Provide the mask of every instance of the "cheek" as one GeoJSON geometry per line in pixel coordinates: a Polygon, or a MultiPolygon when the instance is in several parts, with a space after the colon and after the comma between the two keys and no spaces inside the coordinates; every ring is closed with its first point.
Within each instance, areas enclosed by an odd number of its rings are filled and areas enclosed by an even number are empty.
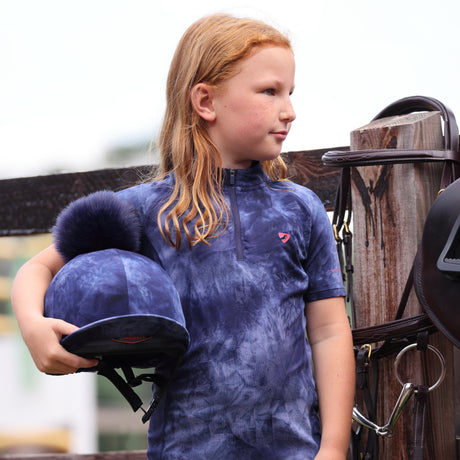
{"type": "Polygon", "coordinates": [[[257,138],[261,131],[265,131],[264,126],[265,125],[261,122],[261,118],[257,113],[253,113],[248,116],[244,118],[240,118],[239,122],[233,126],[237,131],[237,135],[242,138],[246,139],[257,138]]]}
{"type": "Polygon", "coordinates": [[[254,137],[263,132],[265,133],[269,124],[271,109],[270,105],[258,103],[254,103],[248,100],[248,98],[240,98],[237,100],[233,100],[231,104],[226,105],[227,113],[227,126],[236,136],[249,138],[254,137]]]}
{"type": "Polygon", "coordinates": [[[247,130],[248,134],[255,137],[265,135],[268,130],[269,126],[265,112],[254,112],[249,120],[247,121],[245,129],[247,130]]]}
{"type": "Polygon", "coordinates": [[[270,112],[267,108],[259,104],[251,106],[246,105],[246,110],[243,112],[244,114],[241,119],[241,128],[249,134],[255,131],[266,130],[268,124],[270,112]]]}

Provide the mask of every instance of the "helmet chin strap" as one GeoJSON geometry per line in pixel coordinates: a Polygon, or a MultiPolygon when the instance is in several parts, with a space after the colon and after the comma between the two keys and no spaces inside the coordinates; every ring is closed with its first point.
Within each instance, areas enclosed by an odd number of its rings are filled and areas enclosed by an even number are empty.
{"type": "Polygon", "coordinates": [[[128,402],[135,413],[139,408],[145,413],[142,417],[142,422],[146,423],[150,418],[160,401],[163,394],[166,389],[180,362],[180,358],[177,362],[169,378],[167,378],[159,374],[151,373],[141,374],[136,376],[130,366],[122,366],[121,369],[125,377],[125,379],[117,372],[109,360],[101,359],[97,368],[97,374],[106,377],[118,390],[128,402]],[[142,407],[143,403],[141,399],[138,395],[132,388],[140,385],[144,382],[150,382],[154,383],[157,391],[153,391],[153,396],[151,402],[146,410],[142,407]]]}
{"type": "Polygon", "coordinates": [[[120,376],[112,365],[107,360],[102,360],[99,362],[97,374],[106,377],[118,390],[128,402],[135,413],[140,408],[144,413],[142,419],[143,423],[147,422],[160,401],[166,381],[166,379],[158,375],[152,374],[143,374],[136,377],[130,367],[123,367],[122,370],[125,376],[125,380],[120,376]],[[154,391],[154,396],[146,411],[142,408],[143,402],[136,392],[131,388],[142,384],[143,381],[149,381],[154,383],[157,387],[157,391],[154,391]]]}

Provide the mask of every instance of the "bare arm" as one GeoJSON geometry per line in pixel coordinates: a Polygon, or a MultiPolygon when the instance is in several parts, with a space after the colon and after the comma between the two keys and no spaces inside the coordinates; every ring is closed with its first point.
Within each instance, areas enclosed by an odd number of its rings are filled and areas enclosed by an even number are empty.
{"type": "Polygon", "coordinates": [[[355,390],[355,367],[351,332],[347,316],[343,298],[336,297],[308,303],[306,307],[307,323],[307,332],[312,351],[319,402],[322,431],[322,437],[320,449],[316,459],[345,460],[348,449],[351,430],[352,412],[355,390]]]}
{"type": "Polygon", "coordinates": [[[25,263],[18,272],[14,281],[11,296],[13,309],[23,338],[38,369],[43,372],[59,374],[74,373],[79,367],[90,367],[95,365],[97,361],[84,359],[68,352],[58,343],[63,335],[68,335],[78,328],[61,320],[44,317],[44,297],[47,289],[52,279],[63,265],[63,261],[54,246],[50,246],[25,263]]]}

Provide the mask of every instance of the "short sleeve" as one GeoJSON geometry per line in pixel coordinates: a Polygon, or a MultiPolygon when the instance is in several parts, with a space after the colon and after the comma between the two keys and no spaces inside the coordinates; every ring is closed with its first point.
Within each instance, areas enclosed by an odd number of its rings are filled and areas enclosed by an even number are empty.
{"type": "Polygon", "coordinates": [[[315,194],[312,204],[312,216],[311,221],[310,236],[308,244],[308,256],[305,268],[309,278],[309,287],[304,300],[308,302],[332,297],[345,296],[346,292],[343,284],[341,268],[339,262],[337,252],[336,243],[333,235],[331,223],[327,213],[322,203],[315,194]]]}

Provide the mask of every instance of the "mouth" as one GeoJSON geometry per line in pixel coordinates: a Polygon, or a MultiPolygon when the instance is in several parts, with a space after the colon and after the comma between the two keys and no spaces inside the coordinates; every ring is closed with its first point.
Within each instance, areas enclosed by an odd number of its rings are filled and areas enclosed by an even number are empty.
{"type": "Polygon", "coordinates": [[[275,131],[271,133],[276,139],[283,141],[285,140],[288,134],[288,131],[286,130],[281,130],[279,131],[275,131]]]}

